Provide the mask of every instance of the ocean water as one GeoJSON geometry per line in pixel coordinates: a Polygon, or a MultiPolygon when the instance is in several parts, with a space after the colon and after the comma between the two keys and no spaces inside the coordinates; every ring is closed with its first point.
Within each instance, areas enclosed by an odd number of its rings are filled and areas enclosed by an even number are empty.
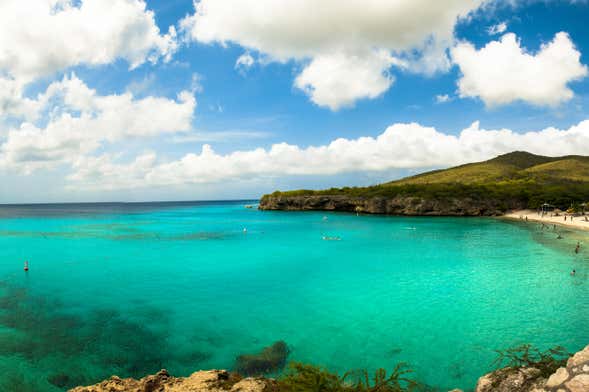
{"type": "Polygon", "coordinates": [[[289,360],[308,362],[341,372],[352,369],[393,368],[397,362],[408,362],[417,380],[442,390],[458,387],[472,390],[479,376],[491,369],[496,350],[527,342],[544,349],[559,344],[574,352],[589,343],[589,243],[586,232],[565,231],[560,241],[553,230],[543,230],[537,225],[486,218],[409,218],[314,212],[270,212],[243,208],[247,202],[204,202],[143,204],[0,206],[0,374],[0,391],[59,391],[78,384],[94,383],[113,374],[139,377],[164,367],[176,375],[187,375],[199,369],[232,368],[238,354],[254,353],[281,339],[290,346],[289,360]],[[579,255],[573,252],[577,240],[583,243],[579,255]],[[30,272],[23,272],[24,259],[30,262],[30,272]],[[322,236],[341,238],[337,241],[323,241],[322,236]],[[575,267],[577,276],[568,274],[575,267]]]}

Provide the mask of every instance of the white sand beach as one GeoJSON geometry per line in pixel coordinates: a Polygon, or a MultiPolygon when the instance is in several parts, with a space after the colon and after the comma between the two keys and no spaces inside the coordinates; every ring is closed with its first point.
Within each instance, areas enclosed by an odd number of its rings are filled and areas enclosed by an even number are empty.
{"type": "Polygon", "coordinates": [[[566,221],[565,216],[562,212],[559,216],[551,216],[551,213],[548,213],[543,216],[539,215],[537,211],[533,210],[518,210],[505,214],[503,217],[508,219],[525,220],[527,216],[528,221],[541,222],[548,224],[555,224],[575,229],[589,230],[589,221],[585,221],[585,216],[577,216],[571,217],[570,215],[566,215],[566,221]]]}

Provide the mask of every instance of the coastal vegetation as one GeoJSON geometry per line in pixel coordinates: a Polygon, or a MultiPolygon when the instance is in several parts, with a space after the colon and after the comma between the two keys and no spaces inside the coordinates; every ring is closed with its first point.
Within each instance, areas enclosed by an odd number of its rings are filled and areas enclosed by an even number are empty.
{"type": "Polygon", "coordinates": [[[396,365],[392,371],[388,372],[384,369],[378,369],[372,376],[367,370],[348,372],[341,376],[316,366],[294,362],[289,365],[289,369],[285,375],[277,381],[277,391],[282,392],[398,392],[413,391],[420,387],[418,383],[407,376],[413,371],[402,363],[396,365]]]}
{"type": "Polygon", "coordinates": [[[572,354],[567,351],[564,347],[558,346],[542,351],[530,344],[523,344],[503,350],[496,350],[498,357],[493,363],[496,368],[508,367],[515,368],[534,368],[539,369],[541,377],[547,377],[554,373],[557,369],[566,365],[567,360],[572,354]]]}
{"type": "Polygon", "coordinates": [[[473,204],[492,204],[495,210],[504,211],[514,207],[536,209],[547,203],[564,210],[577,206],[589,200],[589,157],[581,156],[568,156],[556,158],[536,155],[525,152],[512,152],[484,162],[467,164],[444,170],[437,170],[394,181],[367,187],[354,187],[332,188],[324,190],[299,190],[282,192],[278,191],[261,197],[261,208],[271,205],[273,200],[316,196],[343,197],[358,199],[388,199],[403,198],[412,203],[417,199],[426,200],[435,200],[442,203],[464,199],[473,204]]]}

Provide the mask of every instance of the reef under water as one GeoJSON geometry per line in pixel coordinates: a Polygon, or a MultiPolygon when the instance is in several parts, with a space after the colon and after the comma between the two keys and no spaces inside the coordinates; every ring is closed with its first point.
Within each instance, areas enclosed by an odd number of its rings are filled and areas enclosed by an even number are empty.
{"type": "Polygon", "coordinates": [[[97,309],[83,314],[69,309],[58,301],[32,295],[25,288],[14,287],[3,281],[1,285],[0,306],[0,371],[4,376],[0,378],[0,391],[45,391],[54,388],[63,389],[92,383],[112,374],[121,374],[133,377],[140,377],[166,367],[171,359],[198,367],[199,363],[209,358],[209,353],[196,351],[180,352],[168,342],[169,319],[161,309],[146,306],[133,308],[132,313],[123,314],[119,309],[97,309]]]}

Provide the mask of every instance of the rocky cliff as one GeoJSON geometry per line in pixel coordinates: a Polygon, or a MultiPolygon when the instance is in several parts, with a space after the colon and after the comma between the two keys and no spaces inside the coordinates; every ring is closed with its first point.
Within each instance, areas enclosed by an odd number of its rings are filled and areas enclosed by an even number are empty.
{"type": "Polygon", "coordinates": [[[279,196],[267,195],[261,199],[259,207],[262,210],[276,210],[295,211],[316,210],[354,212],[373,214],[408,215],[417,216],[496,216],[503,215],[506,210],[513,210],[525,208],[525,203],[514,201],[506,203],[489,199],[485,200],[466,198],[429,199],[420,197],[398,196],[391,198],[372,197],[374,198],[353,197],[342,195],[332,195],[279,196]]]}
{"type": "MultiPolygon", "coordinates": [[[[279,383],[272,379],[264,378],[242,378],[235,374],[222,370],[199,371],[186,378],[170,376],[167,371],[163,370],[154,375],[150,375],[139,380],[129,378],[125,380],[115,376],[98,384],[91,386],[74,388],[69,392],[277,392],[281,391],[279,383]]],[[[504,368],[485,375],[479,379],[476,388],[475,392],[589,392],[589,345],[569,358],[565,367],[560,368],[550,376],[543,377],[540,370],[532,367],[514,368],[504,368]]],[[[323,389],[316,389],[319,392],[323,389]]],[[[456,392],[461,390],[452,390],[456,392]]]]}

